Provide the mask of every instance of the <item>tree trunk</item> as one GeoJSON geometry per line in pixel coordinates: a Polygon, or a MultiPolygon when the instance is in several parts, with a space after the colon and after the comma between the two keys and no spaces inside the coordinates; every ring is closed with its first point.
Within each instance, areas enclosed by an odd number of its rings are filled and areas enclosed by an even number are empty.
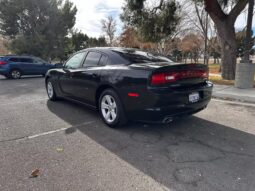
{"type": "Polygon", "coordinates": [[[236,56],[237,46],[236,41],[235,30],[234,25],[230,24],[229,24],[227,20],[223,20],[225,21],[219,21],[219,23],[215,26],[217,26],[218,36],[219,41],[221,46],[222,62],[222,78],[228,80],[233,80],[235,79],[236,61],[236,56]]]}
{"type": "Polygon", "coordinates": [[[222,77],[225,79],[229,80],[233,80],[235,79],[236,57],[236,51],[237,47],[235,34],[235,30],[234,25],[237,18],[244,9],[246,6],[249,0],[240,0],[236,1],[235,6],[231,8],[230,12],[227,14],[224,12],[218,0],[204,0],[205,6],[206,11],[207,11],[214,22],[216,26],[220,43],[222,50],[222,77]]]}

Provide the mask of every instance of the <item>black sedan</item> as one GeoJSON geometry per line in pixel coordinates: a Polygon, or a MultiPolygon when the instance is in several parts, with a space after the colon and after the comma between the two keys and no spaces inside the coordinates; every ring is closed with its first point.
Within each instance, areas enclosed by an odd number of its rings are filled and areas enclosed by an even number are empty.
{"type": "Polygon", "coordinates": [[[65,63],[62,68],[49,70],[46,76],[45,80],[47,92],[50,100],[54,101],[61,97],[70,100],[84,104],[94,109],[98,109],[104,122],[111,127],[117,127],[123,125],[129,120],[134,120],[138,121],[168,123],[174,119],[181,116],[190,115],[205,109],[211,98],[213,84],[207,80],[208,73],[208,69],[205,65],[199,64],[185,64],[175,63],[167,58],[155,55],[135,49],[121,48],[90,48],[78,52],[71,56],[65,63]]]}

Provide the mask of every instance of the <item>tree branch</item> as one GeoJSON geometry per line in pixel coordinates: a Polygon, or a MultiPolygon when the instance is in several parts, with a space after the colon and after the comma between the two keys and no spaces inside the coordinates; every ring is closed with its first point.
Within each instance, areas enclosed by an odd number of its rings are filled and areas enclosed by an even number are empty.
{"type": "Polygon", "coordinates": [[[235,21],[240,14],[244,9],[248,3],[249,0],[239,0],[235,6],[231,11],[229,14],[229,16],[232,20],[234,23],[235,21]]]}
{"type": "Polygon", "coordinates": [[[161,9],[163,4],[164,0],[160,0],[160,4],[156,7],[153,8],[152,12],[156,12],[158,10],[156,9],[161,9]]]}
{"type": "Polygon", "coordinates": [[[214,21],[218,20],[221,19],[219,20],[224,20],[227,16],[223,11],[220,5],[217,0],[204,0],[205,8],[205,9],[209,14],[214,21]]]}
{"type": "Polygon", "coordinates": [[[197,4],[196,3],[195,1],[195,9],[200,25],[203,32],[204,37],[206,33],[206,31],[205,26],[202,18],[203,14],[202,12],[201,15],[200,15],[197,4]]]}

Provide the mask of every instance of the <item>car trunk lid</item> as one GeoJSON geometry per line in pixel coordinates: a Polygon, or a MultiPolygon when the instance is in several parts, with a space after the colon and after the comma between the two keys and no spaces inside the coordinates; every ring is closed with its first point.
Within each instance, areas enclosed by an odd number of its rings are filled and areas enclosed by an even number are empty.
{"type": "Polygon", "coordinates": [[[162,63],[148,63],[136,64],[132,64],[131,67],[134,67],[138,69],[149,70],[151,74],[150,75],[148,81],[150,87],[173,87],[178,88],[195,86],[199,85],[207,80],[208,76],[208,68],[206,65],[200,64],[184,64],[172,62],[164,62],[162,63]]]}

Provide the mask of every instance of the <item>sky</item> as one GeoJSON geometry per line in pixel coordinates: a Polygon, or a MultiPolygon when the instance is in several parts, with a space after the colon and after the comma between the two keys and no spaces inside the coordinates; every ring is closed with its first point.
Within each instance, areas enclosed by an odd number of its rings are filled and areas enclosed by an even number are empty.
{"type": "MultiPolygon", "coordinates": [[[[76,6],[78,10],[76,18],[77,18],[75,28],[82,31],[84,33],[91,37],[97,37],[102,36],[101,25],[101,20],[106,18],[106,17],[111,15],[116,21],[117,23],[117,34],[120,34],[123,26],[119,18],[119,16],[122,11],[122,9],[121,9],[124,4],[124,0],[71,0],[76,6]]],[[[243,14],[237,19],[237,21],[235,25],[238,30],[243,29],[246,23],[246,16],[247,15],[243,14]]],[[[253,26],[255,30],[255,18],[253,21],[253,26]]]]}
{"type": "Polygon", "coordinates": [[[116,20],[117,24],[117,33],[120,33],[122,29],[123,24],[121,22],[119,18],[119,16],[122,10],[121,8],[124,2],[124,0],[71,0],[76,6],[78,10],[76,18],[76,23],[75,28],[87,34],[88,36],[93,37],[97,37],[102,36],[101,25],[101,20],[106,18],[107,16],[111,16],[116,20]]]}

